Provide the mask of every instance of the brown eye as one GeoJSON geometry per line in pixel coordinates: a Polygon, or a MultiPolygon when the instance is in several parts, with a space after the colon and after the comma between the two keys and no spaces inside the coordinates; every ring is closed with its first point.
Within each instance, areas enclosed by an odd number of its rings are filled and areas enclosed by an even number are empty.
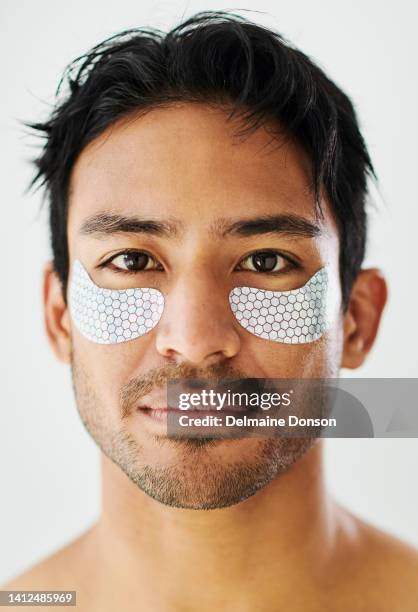
{"type": "Polygon", "coordinates": [[[143,252],[127,252],[119,254],[115,258],[111,260],[112,265],[122,270],[128,271],[135,272],[143,271],[151,269],[155,269],[156,263],[151,257],[151,256],[143,252]]]}
{"type": "Polygon", "coordinates": [[[286,266],[287,263],[285,259],[276,253],[267,251],[269,252],[258,252],[251,255],[241,262],[241,267],[244,269],[257,272],[262,272],[266,273],[279,271],[286,266]]]}

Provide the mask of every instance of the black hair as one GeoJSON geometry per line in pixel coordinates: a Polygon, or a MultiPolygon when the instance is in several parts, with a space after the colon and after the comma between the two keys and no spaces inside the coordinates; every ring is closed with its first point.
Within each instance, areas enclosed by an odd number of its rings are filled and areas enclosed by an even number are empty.
{"type": "Polygon", "coordinates": [[[30,186],[44,185],[49,199],[49,213],[53,263],[65,291],[67,285],[69,264],[67,233],[68,193],[70,173],[77,157],[86,145],[119,119],[136,111],[141,112],[178,101],[194,101],[230,107],[230,118],[238,114],[244,125],[243,135],[251,133],[259,127],[274,122],[281,127],[304,148],[312,164],[312,183],[316,213],[322,214],[320,194],[323,188],[330,201],[340,232],[340,270],[343,305],[347,306],[353,282],[359,271],[365,254],[367,179],[375,174],[351,101],[310,58],[287,42],[280,34],[237,15],[222,11],[205,11],[197,14],[166,33],[154,28],[134,28],[108,38],[74,61],[66,68],[57,91],[57,102],[47,121],[27,124],[46,139],[41,154],[35,161],[37,171],[30,186]],[[67,85],[65,96],[59,96],[63,82],[67,85]]]}

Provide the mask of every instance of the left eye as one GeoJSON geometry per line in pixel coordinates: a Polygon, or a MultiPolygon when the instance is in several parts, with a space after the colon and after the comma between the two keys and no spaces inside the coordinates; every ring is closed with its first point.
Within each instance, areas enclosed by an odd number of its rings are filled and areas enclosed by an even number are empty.
{"type": "Polygon", "coordinates": [[[126,252],[118,255],[111,259],[109,263],[110,263],[120,270],[135,272],[144,271],[152,269],[156,269],[157,263],[151,256],[143,252],[126,252]]]}
{"type": "Polygon", "coordinates": [[[240,264],[241,269],[258,272],[278,272],[288,264],[286,259],[278,254],[273,252],[257,252],[244,259],[240,264]]]}

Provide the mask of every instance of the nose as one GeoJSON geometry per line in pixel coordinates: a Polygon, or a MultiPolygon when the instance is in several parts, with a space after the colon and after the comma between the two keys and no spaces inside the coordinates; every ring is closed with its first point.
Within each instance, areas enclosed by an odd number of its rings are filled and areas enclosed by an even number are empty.
{"type": "Polygon", "coordinates": [[[215,279],[204,278],[200,275],[189,275],[189,277],[177,282],[165,297],[165,305],[162,317],[156,328],[156,348],[161,355],[174,359],[179,362],[186,361],[200,367],[209,366],[235,356],[240,350],[240,340],[229,305],[228,293],[221,289],[215,279]]]}

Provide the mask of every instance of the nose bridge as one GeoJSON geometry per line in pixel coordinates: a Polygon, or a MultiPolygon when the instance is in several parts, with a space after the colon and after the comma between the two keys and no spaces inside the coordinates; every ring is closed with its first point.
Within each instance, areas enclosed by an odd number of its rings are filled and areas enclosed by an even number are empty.
{"type": "Polygon", "coordinates": [[[174,353],[181,354],[183,358],[195,363],[200,363],[210,356],[216,354],[231,357],[239,350],[239,338],[234,323],[233,315],[229,305],[228,289],[216,279],[215,275],[207,270],[187,271],[178,279],[165,296],[165,307],[160,323],[157,327],[157,347],[160,352],[166,355],[174,353]]]}

